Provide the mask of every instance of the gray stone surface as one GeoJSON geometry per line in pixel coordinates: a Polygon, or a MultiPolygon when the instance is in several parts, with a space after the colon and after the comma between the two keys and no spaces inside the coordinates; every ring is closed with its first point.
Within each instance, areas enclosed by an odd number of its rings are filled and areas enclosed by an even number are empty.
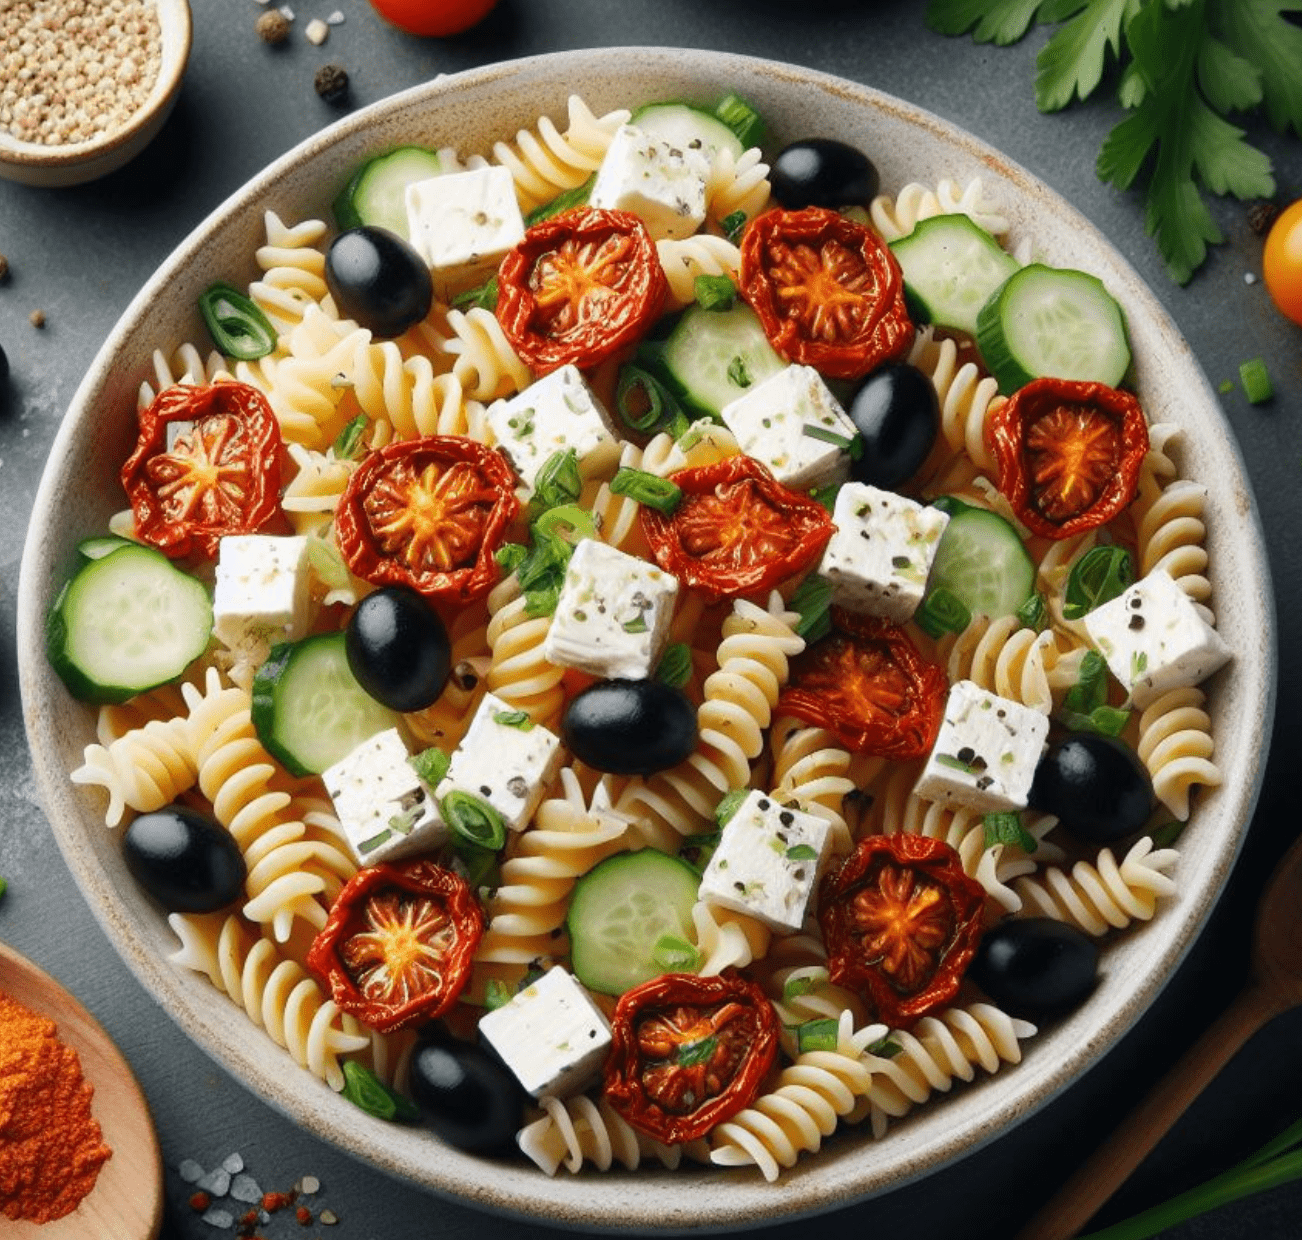
{"type": "MultiPolygon", "coordinates": [[[[290,47],[271,50],[253,35],[254,0],[195,0],[195,49],[177,110],[156,142],[132,164],[95,185],[51,192],[0,182],[0,245],[13,275],[0,289],[0,340],[13,368],[7,398],[0,397],[0,526],[13,532],[0,550],[0,868],[11,888],[0,904],[0,937],[64,981],[109,1029],[134,1067],[153,1109],[167,1166],[168,1236],[194,1240],[220,1234],[185,1205],[192,1188],[177,1169],[186,1158],[211,1171],[236,1151],[260,1186],[277,1190],[310,1173],[323,1183],[318,1202],[339,1214],[336,1239],[481,1236],[519,1240],[551,1234],[527,1223],[495,1219],[391,1181],[298,1131],[190,1045],[128,974],[83,903],[53,842],[34,790],[21,719],[14,651],[15,597],[22,537],[46,451],[80,377],[134,291],[185,234],[254,172],[338,116],[311,89],[315,67],[334,60],[348,68],[357,106],[442,73],[524,55],[576,47],[651,44],[727,49],[817,67],[899,95],[967,128],[1010,155],[1075,203],[1143,274],[1193,345],[1214,388],[1258,354],[1268,361],[1278,394],[1272,404],[1251,408],[1236,388],[1223,401],[1256,487],[1272,563],[1280,623],[1279,721],[1258,818],[1227,898],[1169,989],[1142,1023],[1088,1079],[1013,1133],[949,1171],[818,1223],[823,1236],[904,1235],[989,1240],[1006,1236],[1126,1111],[1135,1097],[1209,1022],[1242,980],[1253,892],[1298,825],[1287,772],[1298,756],[1302,548],[1302,331],[1274,313],[1259,282],[1260,247],[1239,204],[1216,201],[1214,211],[1229,239],[1187,289],[1171,285],[1144,230],[1142,202],[1097,182],[1093,159],[1119,110],[1107,100],[1042,117],[1031,97],[1038,35],[1010,50],[939,38],[924,29],[921,4],[898,0],[869,3],[668,0],[617,6],[598,0],[506,0],[478,31],[453,40],[416,40],[382,24],[362,0],[294,0],[300,17],[290,47]],[[306,20],[339,7],[347,19],[319,49],[300,36],[306,20]],[[28,322],[34,309],[47,316],[42,330],[28,322]]],[[[1302,1096],[1296,1066],[1302,1017],[1283,1017],[1251,1043],[1107,1210],[1109,1219],[1144,1206],[1228,1166],[1296,1116],[1302,1096]]],[[[1164,1233],[1173,1240],[1286,1239],[1302,1232],[1302,1188],[1294,1185],[1164,1233]]],[[[1302,196],[1302,145],[1255,126],[1253,133],[1275,160],[1282,201],[1302,196]]],[[[263,1231],[268,1237],[312,1234],[280,1215],[263,1231]]],[[[766,1233],[793,1239],[814,1229],[806,1223],[766,1233]]]]}

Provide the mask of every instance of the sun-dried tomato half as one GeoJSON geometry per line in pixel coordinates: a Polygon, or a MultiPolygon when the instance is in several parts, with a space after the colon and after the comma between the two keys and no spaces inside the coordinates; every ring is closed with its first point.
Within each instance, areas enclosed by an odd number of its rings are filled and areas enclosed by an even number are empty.
{"type": "Polygon", "coordinates": [[[826,875],[821,887],[819,919],[828,953],[829,978],[859,994],[871,1005],[873,1016],[893,1027],[908,1027],[928,1012],[952,1000],[978,945],[985,902],[985,889],[965,873],[958,851],[941,839],[904,833],[865,837],[840,868],[826,875]]]}
{"type": "Polygon", "coordinates": [[[772,1005],[759,986],[731,972],[717,977],[666,973],[623,993],[612,1016],[612,1045],[604,1070],[605,1094],[614,1108],[630,1125],[664,1143],[692,1142],[751,1103],[774,1061],[778,1045],[778,1020],[772,1005]]]}
{"type": "Polygon", "coordinates": [[[484,929],[483,915],[472,887],[460,876],[426,859],[364,867],[345,884],[333,905],[325,925],[313,941],[307,959],[309,967],[328,984],[334,1003],[377,1030],[386,1031],[440,1015],[457,999],[471,972],[473,954],[484,929]]]}
{"type": "Polygon", "coordinates": [[[216,559],[222,536],[256,533],[279,515],[282,440],[275,416],[262,393],[248,384],[225,381],[204,386],[176,385],[165,389],[140,413],[137,446],[122,467],[121,478],[133,512],[136,536],[175,559],[195,552],[216,559]]]}
{"type": "Polygon", "coordinates": [[[740,292],[757,314],[774,349],[790,362],[811,365],[826,376],[848,379],[861,378],[886,361],[901,359],[910,349],[915,329],[906,309],[902,271],[887,245],[869,228],[834,211],[816,206],[794,211],[775,209],[759,215],[747,228],[740,247],[740,292]]]}
{"type": "Polygon", "coordinates": [[[541,375],[570,362],[588,370],[639,339],[661,311],[669,287],[654,242],[640,218],[627,212],[586,207],[566,211],[527,230],[524,240],[507,255],[499,267],[496,315],[506,336],[524,362],[541,375]]]}
{"type": "Polygon", "coordinates": [[[949,685],[945,670],[924,660],[903,629],[881,618],[855,615],[833,608],[833,631],[794,658],[788,684],[780,695],[777,713],[791,715],[831,731],[849,750],[907,761],[929,753],[940,727],[949,685]]]}
{"type": "Polygon", "coordinates": [[[1132,394],[1098,383],[1046,378],[1033,380],[988,415],[986,435],[999,472],[999,486],[1023,524],[1035,534],[1060,540],[1108,522],[1132,501],[1149,442],[1145,415],[1132,394]]]}
{"type": "Polygon", "coordinates": [[[643,531],[658,565],[714,600],[766,591],[804,570],[821,554],[835,528],[827,511],[821,504],[780,484],[763,465],[749,456],[737,455],[712,465],[678,471],[670,477],[683,493],[680,503],[670,516],[644,504],[640,514],[643,531]]]}
{"type": "Polygon", "coordinates": [[[336,537],[344,559],[353,574],[377,585],[404,584],[429,598],[462,604],[485,595],[499,577],[493,556],[519,506],[514,490],[514,476],[503,454],[478,442],[455,436],[433,436],[394,442],[368,456],[350,478],[336,511],[336,537]]]}

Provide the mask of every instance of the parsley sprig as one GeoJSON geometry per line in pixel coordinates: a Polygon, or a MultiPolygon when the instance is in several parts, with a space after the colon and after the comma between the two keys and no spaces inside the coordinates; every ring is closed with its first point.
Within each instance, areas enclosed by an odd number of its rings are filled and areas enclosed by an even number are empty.
{"type": "Polygon", "coordinates": [[[948,36],[972,33],[977,42],[1017,43],[1035,22],[1058,26],[1037,57],[1036,102],[1042,112],[1056,111],[1094,94],[1115,65],[1118,102],[1130,112],[1106,137],[1095,167],[1100,178],[1124,191],[1146,178],[1146,224],[1174,281],[1186,284],[1207,256],[1207,247],[1224,239],[1204,200],[1205,191],[1246,199],[1271,197],[1276,190],[1270,160],[1225,116],[1261,108],[1275,129],[1302,135],[1302,28],[1286,16],[1302,12],[1302,0],[929,0],[926,18],[929,27],[948,36]]]}

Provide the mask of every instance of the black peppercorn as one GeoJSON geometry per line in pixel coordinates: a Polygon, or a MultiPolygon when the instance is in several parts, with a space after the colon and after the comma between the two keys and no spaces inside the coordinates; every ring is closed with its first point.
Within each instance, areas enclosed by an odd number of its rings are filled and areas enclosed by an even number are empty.
{"type": "Polygon", "coordinates": [[[314,80],[314,86],[317,94],[328,103],[339,104],[348,97],[349,81],[346,71],[339,64],[327,64],[317,69],[314,80]]]}

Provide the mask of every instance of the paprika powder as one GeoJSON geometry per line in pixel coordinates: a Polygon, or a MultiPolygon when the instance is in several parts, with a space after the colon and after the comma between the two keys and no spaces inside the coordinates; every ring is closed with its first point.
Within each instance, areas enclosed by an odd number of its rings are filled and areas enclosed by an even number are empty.
{"type": "Polygon", "coordinates": [[[46,1223],[71,1213],[91,1189],[112,1151],[102,1140],[100,1127],[90,1111],[92,1088],[84,1079],[77,1052],[59,1039],[55,1023],[0,992],[0,1210],[11,1219],[46,1223]]]}

